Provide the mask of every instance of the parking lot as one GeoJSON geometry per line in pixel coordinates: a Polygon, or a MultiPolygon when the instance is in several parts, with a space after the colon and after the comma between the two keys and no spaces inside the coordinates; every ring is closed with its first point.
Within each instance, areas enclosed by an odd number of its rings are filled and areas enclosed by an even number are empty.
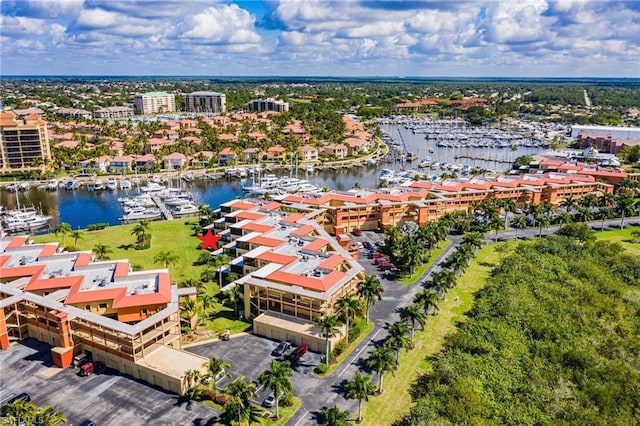
{"type": "Polygon", "coordinates": [[[98,425],[211,425],[215,423],[219,413],[212,409],[201,404],[185,402],[177,396],[143,382],[140,382],[110,370],[83,378],[77,374],[78,369],[59,369],[52,366],[50,351],[50,346],[32,339],[27,339],[2,352],[0,360],[0,404],[17,394],[24,392],[29,393],[33,402],[41,406],[48,404],[61,411],[68,418],[68,425],[77,425],[86,419],[91,419],[98,425]]]}
{"type": "MultiPolygon", "coordinates": [[[[184,349],[208,358],[213,357],[223,359],[231,364],[229,371],[231,377],[220,378],[216,384],[219,389],[223,389],[231,382],[241,375],[248,381],[257,381],[259,375],[264,371],[270,369],[270,364],[273,359],[283,360],[270,355],[279,342],[249,334],[243,334],[232,338],[228,341],[217,341],[200,344],[184,349]]],[[[291,365],[295,373],[292,378],[294,393],[299,395],[299,391],[311,387],[314,379],[312,375],[313,370],[320,362],[321,355],[316,353],[308,352],[298,362],[291,365]]],[[[269,389],[260,389],[253,402],[261,404],[270,393],[269,389]]]]}

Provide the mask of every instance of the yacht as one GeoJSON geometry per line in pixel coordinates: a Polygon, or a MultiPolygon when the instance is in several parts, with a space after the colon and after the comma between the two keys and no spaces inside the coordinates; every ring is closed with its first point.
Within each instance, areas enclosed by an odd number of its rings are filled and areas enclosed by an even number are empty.
{"type": "Polygon", "coordinates": [[[141,209],[139,208],[131,211],[123,216],[120,220],[123,221],[132,221],[146,219],[158,219],[161,217],[161,213],[159,209],[155,208],[145,208],[141,209]]]}
{"type": "Polygon", "coordinates": [[[105,189],[105,187],[104,183],[100,180],[95,180],[93,183],[88,186],[88,190],[91,191],[101,191],[105,189]]]}
{"type": "Polygon", "coordinates": [[[191,174],[186,174],[182,176],[182,179],[186,182],[191,182],[195,179],[193,175],[191,174]]]}
{"type": "Polygon", "coordinates": [[[46,185],[46,189],[50,191],[57,191],[59,186],[59,181],[56,179],[52,179],[48,181],[46,185]]]}
{"type": "Polygon", "coordinates": [[[194,215],[198,213],[199,209],[196,205],[192,203],[187,203],[189,204],[180,205],[176,207],[173,211],[173,215],[177,216],[194,215]]]}
{"type": "Polygon", "coordinates": [[[130,190],[132,187],[132,185],[131,181],[127,180],[121,180],[120,183],[120,189],[125,190],[130,190]]]}
{"type": "Polygon", "coordinates": [[[257,185],[247,186],[243,187],[243,191],[251,193],[257,193],[265,191],[268,191],[276,189],[281,181],[282,180],[273,174],[269,174],[260,178],[256,184],[257,185]]]}
{"type": "Polygon", "coordinates": [[[107,181],[106,185],[106,189],[113,191],[118,189],[118,183],[116,179],[114,178],[109,178],[107,181]]]}
{"type": "Polygon", "coordinates": [[[72,190],[76,188],[75,182],[72,180],[70,180],[66,182],[63,187],[66,190],[72,190]]]}
{"type": "Polygon", "coordinates": [[[19,186],[17,182],[13,182],[6,185],[5,189],[10,192],[14,192],[18,190],[19,188],[19,186]]]}
{"type": "Polygon", "coordinates": [[[193,201],[189,198],[178,197],[174,197],[172,198],[168,198],[163,200],[164,204],[171,207],[193,204],[193,201]]]}
{"type": "Polygon", "coordinates": [[[147,183],[147,185],[141,187],[141,191],[147,193],[155,192],[159,192],[166,189],[166,187],[157,182],[152,181],[147,183]]]}
{"type": "Polygon", "coordinates": [[[313,166],[309,165],[304,168],[304,169],[307,174],[311,174],[315,171],[314,170],[313,166]]]}

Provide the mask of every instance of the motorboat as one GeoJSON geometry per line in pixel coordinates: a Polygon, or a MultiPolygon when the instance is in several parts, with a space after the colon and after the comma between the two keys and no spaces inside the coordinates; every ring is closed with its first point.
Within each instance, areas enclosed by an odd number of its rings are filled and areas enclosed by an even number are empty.
{"type": "Polygon", "coordinates": [[[66,190],[74,190],[76,187],[76,185],[74,181],[72,180],[70,180],[66,182],[63,187],[66,190]]]}
{"type": "Polygon", "coordinates": [[[105,187],[104,183],[100,180],[96,180],[88,186],[88,190],[91,191],[101,191],[105,189],[105,187]]]}
{"type": "Polygon", "coordinates": [[[14,192],[18,190],[19,186],[17,182],[13,182],[6,185],[5,189],[10,192],[14,192]]]}
{"type": "Polygon", "coordinates": [[[181,176],[182,180],[184,180],[186,182],[191,182],[195,179],[193,175],[191,174],[186,174],[181,176]]]}
{"type": "Polygon", "coordinates": [[[166,189],[166,186],[162,185],[159,183],[152,181],[147,183],[147,185],[143,186],[140,188],[142,192],[148,193],[155,192],[159,192],[166,189]]]}
{"type": "Polygon", "coordinates": [[[121,190],[129,190],[132,188],[132,184],[131,181],[127,180],[121,180],[119,184],[121,190]]]}
{"type": "Polygon", "coordinates": [[[56,179],[52,179],[48,181],[46,185],[46,189],[50,191],[57,191],[59,186],[59,181],[56,179]]]}
{"type": "Polygon", "coordinates": [[[174,197],[172,198],[164,199],[163,201],[165,205],[172,207],[193,204],[192,200],[190,198],[174,197]]]}
{"type": "Polygon", "coordinates": [[[198,213],[199,211],[198,207],[196,205],[192,203],[187,203],[189,204],[180,205],[176,207],[173,211],[173,214],[177,216],[194,215],[198,213]]]}
{"type": "Polygon", "coordinates": [[[161,211],[156,208],[146,208],[144,209],[137,209],[133,210],[127,214],[123,215],[123,216],[120,220],[125,222],[129,221],[133,221],[146,219],[150,220],[155,219],[159,219],[161,216],[161,211]]]}
{"type": "Polygon", "coordinates": [[[113,191],[118,189],[118,183],[116,179],[114,178],[108,178],[106,185],[106,189],[113,191]]]}

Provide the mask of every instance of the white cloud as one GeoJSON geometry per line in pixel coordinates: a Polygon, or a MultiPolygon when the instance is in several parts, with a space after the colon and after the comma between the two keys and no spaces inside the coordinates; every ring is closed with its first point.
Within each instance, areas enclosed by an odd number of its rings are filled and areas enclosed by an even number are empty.
{"type": "Polygon", "coordinates": [[[246,10],[241,8],[235,5],[219,5],[208,8],[194,15],[182,23],[178,29],[182,29],[185,31],[178,37],[185,39],[197,39],[208,42],[215,43],[225,42],[234,43],[259,43],[260,37],[255,31],[255,18],[246,10]]]}

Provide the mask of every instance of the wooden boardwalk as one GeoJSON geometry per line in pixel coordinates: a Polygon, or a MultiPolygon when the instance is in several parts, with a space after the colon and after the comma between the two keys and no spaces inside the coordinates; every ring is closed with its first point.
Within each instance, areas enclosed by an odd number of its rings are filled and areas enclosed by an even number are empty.
{"type": "Polygon", "coordinates": [[[157,195],[152,195],[151,197],[154,202],[157,206],[166,220],[173,220],[174,218],[171,212],[167,209],[165,205],[157,195]]]}

